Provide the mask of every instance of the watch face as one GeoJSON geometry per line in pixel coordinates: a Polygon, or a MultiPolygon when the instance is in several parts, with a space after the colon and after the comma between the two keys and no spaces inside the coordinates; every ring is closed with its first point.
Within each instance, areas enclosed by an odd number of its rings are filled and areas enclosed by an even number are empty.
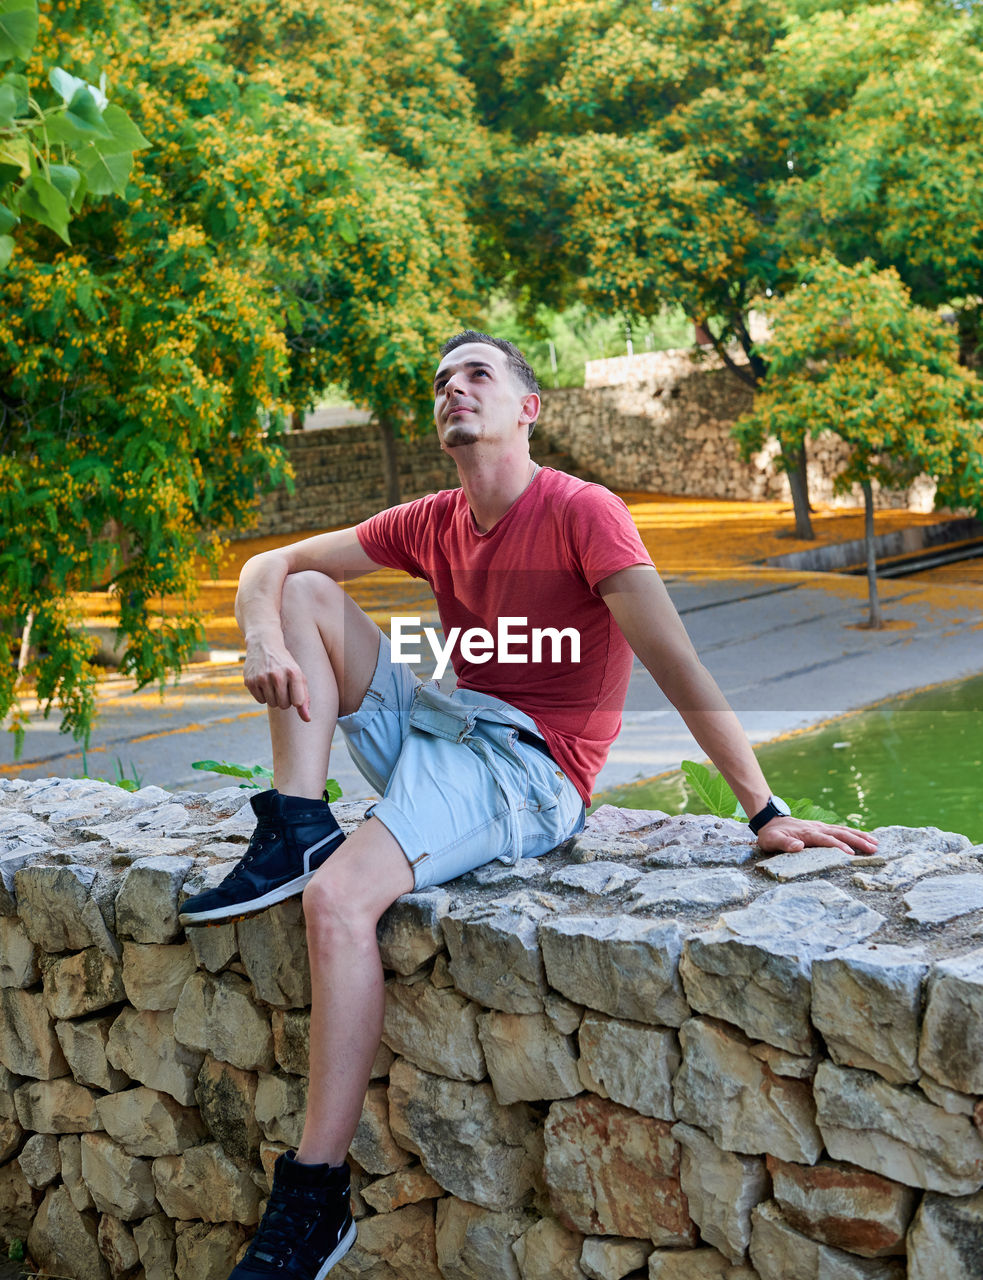
{"type": "Polygon", "coordinates": [[[779,797],[773,795],[768,799],[779,815],[788,816],[792,813],[789,806],[784,800],[779,797]]]}

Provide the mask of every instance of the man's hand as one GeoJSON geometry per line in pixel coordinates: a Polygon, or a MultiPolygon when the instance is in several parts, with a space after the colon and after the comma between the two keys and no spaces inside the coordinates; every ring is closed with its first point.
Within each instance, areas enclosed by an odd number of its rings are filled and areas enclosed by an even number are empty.
{"type": "Polygon", "coordinates": [[[306,679],[299,665],[284,645],[266,641],[252,641],[248,643],[243,672],[244,683],[254,699],[270,707],[285,710],[295,706],[301,719],[306,722],[311,721],[309,692],[306,679]]]}
{"type": "Polygon", "coordinates": [[[847,827],[783,816],[774,817],[760,829],[757,837],[759,846],[768,853],[797,852],[805,848],[830,847],[849,853],[867,855],[875,853],[877,848],[877,838],[865,832],[847,827]]]}

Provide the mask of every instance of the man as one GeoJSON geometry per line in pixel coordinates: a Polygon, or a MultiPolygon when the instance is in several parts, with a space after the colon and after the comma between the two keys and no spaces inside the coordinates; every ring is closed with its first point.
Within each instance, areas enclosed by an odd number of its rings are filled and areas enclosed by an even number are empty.
{"type": "Polygon", "coordinates": [[[793,819],[770,790],[734,714],[700,662],[624,507],[614,494],[531,462],[528,439],[540,408],[537,382],[521,353],[502,340],[468,330],[445,343],[434,381],[434,418],[441,446],[456,461],[462,486],[384,512],[354,528],[325,534],[256,557],[244,567],[235,608],[246,639],[245,684],[269,710],[276,789],[253,800],[259,823],[245,858],[221,886],[184,903],[182,920],[191,924],[233,919],[302,891],[312,975],[309,1107],[299,1150],[278,1160],[267,1213],[252,1245],[230,1280],[322,1280],[354,1242],[345,1159],[360,1113],[382,1026],[384,993],[376,921],[399,895],[447,880],[496,857],[507,861],[548,851],[581,828],[592,784],[618,728],[634,652],[638,655],[737,794],[764,849],[780,852],[817,844],[869,853],[876,842],[858,831],[793,819]],[[457,640],[453,659],[459,685],[450,698],[416,681],[405,664],[391,661],[389,642],[343,591],[339,583],[387,564],[426,577],[435,592],[446,637],[457,640]],[[340,723],[357,764],[384,797],[345,841],[321,796],[335,723],[340,723]]]}

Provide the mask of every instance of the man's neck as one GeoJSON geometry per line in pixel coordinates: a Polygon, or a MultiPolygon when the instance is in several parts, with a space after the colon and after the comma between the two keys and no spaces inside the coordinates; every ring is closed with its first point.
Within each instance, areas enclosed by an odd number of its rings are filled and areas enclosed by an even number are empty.
{"type": "Polygon", "coordinates": [[[526,489],[539,469],[529,456],[527,449],[509,455],[492,458],[478,456],[478,445],[459,449],[460,456],[455,458],[462,487],[479,532],[486,533],[500,520],[526,489]]]}

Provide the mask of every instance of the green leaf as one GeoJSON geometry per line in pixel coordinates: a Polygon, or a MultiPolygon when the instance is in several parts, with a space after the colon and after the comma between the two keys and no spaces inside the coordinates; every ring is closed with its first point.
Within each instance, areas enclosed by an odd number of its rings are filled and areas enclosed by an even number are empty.
{"type": "Polygon", "coordinates": [[[114,104],[109,104],[102,113],[102,119],[111,136],[107,141],[98,143],[100,151],[106,155],[130,153],[146,148],[152,145],[123,109],[114,104]]]}
{"type": "Polygon", "coordinates": [[[83,86],[77,89],[71,100],[66,114],[70,122],[87,137],[112,138],[111,132],[103,120],[103,116],[93,95],[87,87],[83,86]]]}
{"type": "Polygon", "coordinates": [[[68,234],[68,226],[70,215],[68,202],[59,190],[38,173],[30,177],[19,190],[17,198],[17,207],[21,217],[29,217],[54,231],[65,243],[71,244],[68,234]]]}
{"type": "Polygon", "coordinates": [[[15,245],[13,238],[6,235],[0,235],[0,270],[5,269],[10,262],[15,245]]]}
{"type": "Polygon", "coordinates": [[[18,113],[17,109],[18,105],[16,92],[14,86],[6,79],[0,83],[0,128],[7,128],[12,125],[18,113]]]}
{"type": "Polygon", "coordinates": [[[99,146],[92,146],[87,148],[75,158],[85,180],[89,194],[95,197],[114,195],[125,196],[126,185],[132,168],[133,161],[131,153],[105,154],[99,146]]]}
{"type": "Polygon", "coordinates": [[[72,203],[81,181],[81,175],[77,169],[70,165],[49,165],[49,177],[51,182],[64,197],[67,203],[72,203]]]}
{"type": "Polygon", "coordinates": [[[267,780],[272,780],[272,771],[262,765],[252,766],[246,766],[228,762],[220,762],[212,760],[192,762],[192,768],[201,770],[214,772],[228,776],[247,779],[251,781],[256,778],[267,780]]]}
{"type": "Polygon", "coordinates": [[[687,781],[699,800],[712,815],[723,818],[729,818],[734,816],[738,808],[736,797],[724,779],[718,774],[712,774],[706,766],[690,761],[682,761],[681,769],[687,781]]]}
{"type": "Polygon", "coordinates": [[[18,224],[19,220],[16,214],[4,206],[0,205],[0,235],[5,235],[12,230],[18,224]]]}
{"type": "Polygon", "coordinates": [[[342,793],[342,789],[339,783],[333,778],[327,778],[325,785],[325,794],[328,802],[334,802],[341,799],[342,793]]]}
{"type": "Polygon", "coordinates": [[[0,61],[5,61],[15,57],[24,60],[29,58],[38,35],[38,12],[36,0],[0,0],[0,61]]]}
{"type": "Polygon", "coordinates": [[[789,802],[792,816],[799,819],[813,821],[820,821],[837,825],[847,825],[842,817],[830,810],[816,804],[807,798],[804,798],[789,802]]]}

